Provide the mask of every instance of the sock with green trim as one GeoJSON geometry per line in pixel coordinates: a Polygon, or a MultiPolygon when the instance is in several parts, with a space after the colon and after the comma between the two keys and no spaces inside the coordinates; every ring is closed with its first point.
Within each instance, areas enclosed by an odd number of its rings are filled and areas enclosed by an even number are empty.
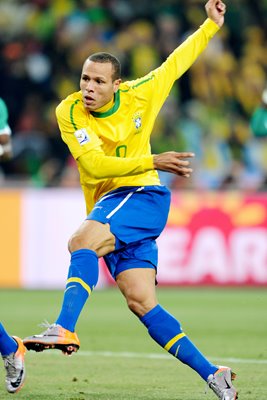
{"type": "Polygon", "coordinates": [[[206,381],[209,375],[215,373],[219,368],[211,364],[204,356],[187,337],[184,332],[183,332],[179,322],[170,314],[159,305],[157,305],[140,319],[142,323],[146,326],[151,337],[162,347],[175,357],[193,369],[206,381]]]}
{"type": "Polygon", "coordinates": [[[6,356],[12,353],[17,351],[18,345],[15,339],[9,335],[2,324],[0,322],[0,352],[2,356],[6,356]]]}
{"type": "Polygon", "coordinates": [[[81,311],[88,297],[91,293],[97,283],[99,274],[98,257],[94,251],[87,249],[82,249],[73,252],[71,255],[71,260],[63,301],[62,308],[57,320],[56,323],[68,330],[74,332],[76,323],[79,317],[81,311]]]}

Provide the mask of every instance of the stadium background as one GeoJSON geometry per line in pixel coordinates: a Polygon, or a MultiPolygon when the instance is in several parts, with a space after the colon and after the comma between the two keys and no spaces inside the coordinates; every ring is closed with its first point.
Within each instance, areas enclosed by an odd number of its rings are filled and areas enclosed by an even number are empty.
{"type": "MultiPolygon", "coordinates": [[[[147,1],[48,0],[22,1],[0,1],[0,96],[6,100],[10,113],[9,122],[13,132],[14,159],[0,166],[0,254],[0,287],[60,288],[64,286],[69,261],[66,245],[68,237],[84,217],[85,211],[75,165],[60,137],[54,115],[54,110],[59,101],[72,91],[77,90],[81,66],[88,53],[105,50],[114,53],[122,60],[124,80],[143,75],[155,67],[205,19],[204,1],[147,1]]],[[[255,136],[252,130],[252,116],[261,104],[266,82],[267,53],[266,42],[267,1],[236,1],[229,3],[224,27],[194,65],[175,85],[155,125],[152,144],[154,153],[171,149],[195,151],[194,176],[189,180],[178,179],[168,174],[161,174],[162,181],[173,191],[173,203],[167,229],[159,242],[160,252],[160,266],[159,283],[166,284],[267,285],[267,194],[267,139],[255,136]]],[[[111,283],[103,268],[99,287],[111,283]]]]}

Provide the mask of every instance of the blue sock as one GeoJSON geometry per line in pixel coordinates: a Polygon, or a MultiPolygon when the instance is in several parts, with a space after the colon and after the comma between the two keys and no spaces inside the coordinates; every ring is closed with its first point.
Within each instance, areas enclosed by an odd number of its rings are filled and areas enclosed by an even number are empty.
{"type": "Polygon", "coordinates": [[[186,336],[182,330],[179,322],[159,305],[157,305],[140,319],[147,328],[150,335],[156,342],[175,357],[192,368],[206,381],[210,374],[214,374],[219,368],[210,363],[195,346],[186,336]]]}
{"type": "Polygon", "coordinates": [[[72,253],[71,258],[71,264],[70,264],[66,287],[64,294],[63,302],[61,311],[56,323],[68,330],[74,332],[76,323],[83,307],[88,297],[91,293],[97,283],[99,274],[98,257],[95,252],[88,249],[81,249],[72,253]]]}
{"type": "Polygon", "coordinates": [[[2,355],[3,356],[9,355],[9,354],[17,351],[18,345],[15,339],[12,338],[6,331],[2,324],[0,322],[0,352],[2,355]]]}

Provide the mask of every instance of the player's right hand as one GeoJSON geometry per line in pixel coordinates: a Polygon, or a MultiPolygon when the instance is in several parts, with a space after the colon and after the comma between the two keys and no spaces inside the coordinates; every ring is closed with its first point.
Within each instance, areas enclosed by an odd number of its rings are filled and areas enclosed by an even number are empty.
{"type": "Polygon", "coordinates": [[[212,20],[221,28],[224,23],[224,16],[226,12],[226,5],[220,0],[208,0],[208,1],[205,6],[206,12],[208,17],[212,20]]]}
{"type": "Polygon", "coordinates": [[[190,166],[189,161],[185,159],[194,157],[194,153],[188,152],[181,152],[169,151],[171,152],[166,152],[153,156],[154,169],[169,172],[184,177],[189,178],[193,170],[190,166]]]}

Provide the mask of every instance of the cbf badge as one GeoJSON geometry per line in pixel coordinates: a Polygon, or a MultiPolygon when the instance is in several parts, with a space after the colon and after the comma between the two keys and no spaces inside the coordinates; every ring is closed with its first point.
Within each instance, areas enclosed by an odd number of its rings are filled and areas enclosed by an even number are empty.
{"type": "Polygon", "coordinates": [[[75,130],[74,134],[76,137],[78,141],[81,146],[84,145],[90,141],[90,139],[86,129],[84,128],[81,129],[76,131],[75,130]]]}
{"type": "Polygon", "coordinates": [[[136,113],[133,117],[133,121],[136,129],[137,131],[136,133],[141,131],[142,125],[142,120],[141,115],[140,113],[136,113]]]}

